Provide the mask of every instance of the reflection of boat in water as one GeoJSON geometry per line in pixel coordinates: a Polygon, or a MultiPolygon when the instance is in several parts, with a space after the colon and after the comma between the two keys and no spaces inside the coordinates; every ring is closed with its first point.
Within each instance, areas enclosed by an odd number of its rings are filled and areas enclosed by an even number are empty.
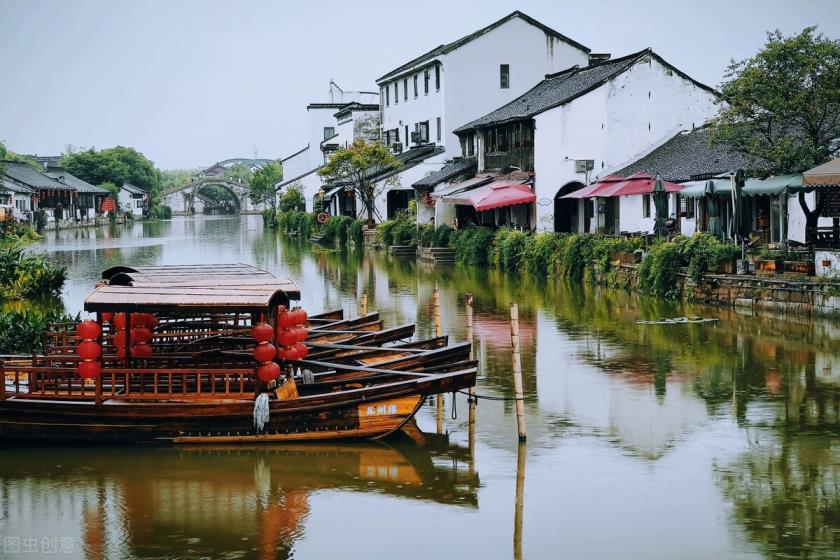
{"type": "Polygon", "coordinates": [[[372,441],[264,446],[210,446],[97,448],[94,459],[85,447],[21,447],[11,451],[0,469],[0,496],[5,502],[9,530],[26,535],[27,529],[14,524],[36,521],[40,525],[61,526],[62,534],[79,534],[89,556],[219,556],[241,552],[261,558],[286,557],[297,539],[305,533],[311,514],[329,518],[331,513],[346,515],[346,499],[312,500],[315,494],[326,490],[332,495],[360,493],[467,508],[477,508],[478,476],[470,466],[467,448],[450,445],[446,436],[422,433],[423,445],[403,433],[385,442],[372,441]]]}

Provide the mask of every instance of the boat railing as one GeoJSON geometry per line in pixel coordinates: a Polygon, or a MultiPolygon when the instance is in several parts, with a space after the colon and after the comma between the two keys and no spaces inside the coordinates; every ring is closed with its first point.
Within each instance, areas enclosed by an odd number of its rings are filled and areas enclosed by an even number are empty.
{"type": "Polygon", "coordinates": [[[147,398],[159,399],[170,398],[253,398],[256,385],[254,368],[236,367],[148,368],[116,366],[103,368],[100,378],[94,380],[86,380],[79,376],[71,356],[67,356],[62,365],[34,360],[26,364],[23,360],[0,361],[0,372],[4,381],[0,388],[0,400],[15,398],[33,398],[63,400],[131,400],[147,398]]]}

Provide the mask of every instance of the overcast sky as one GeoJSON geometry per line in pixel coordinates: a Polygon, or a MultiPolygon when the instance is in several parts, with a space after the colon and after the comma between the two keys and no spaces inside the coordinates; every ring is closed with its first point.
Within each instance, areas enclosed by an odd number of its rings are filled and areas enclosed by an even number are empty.
{"type": "Polygon", "coordinates": [[[125,144],[141,150],[162,169],[205,166],[230,157],[270,157],[286,156],[305,145],[305,105],[325,99],[331,77],[346,90],[376,90],[375,78],[439,44],[452,41],[518,9],[594,50],[619,56],[651,46],[667,60],[701,81],[717,87],[730,59],[751,56],[763,45],[766,31],[778,28],[789,35],[816,23],[827,36],[840,38],[840,0],[740,0],[664,1],[523,0],[514,3],[491,0],[427,0],[423,2],[329,1],[258,1],[0,0],[0,138],[16,153],[60,154],[66,145],[102,148],[125,144]]]}

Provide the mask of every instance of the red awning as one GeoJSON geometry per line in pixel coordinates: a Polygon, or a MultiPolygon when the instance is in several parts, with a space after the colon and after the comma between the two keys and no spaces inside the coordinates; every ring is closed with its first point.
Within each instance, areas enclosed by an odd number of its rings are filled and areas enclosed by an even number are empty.
{"type": "Polygon", "coordinates": [[[112,197],[109,196],[103,199],[100,210],[102,212],[114,211],[116,209],[116,205],[112,197]]]}
{"type": "MultiPolygon", "coordinates": [[[[612,175],[599,182],[564,196],[563,198],[613,197],[644,194],[651,194],[656,184],[656,177],[649,174],[638,172],[625,179],[612,175]]],[[[666,192],[680,192],[684,187],[679,184],[663,181],[666,192]]]]}
{"type": "MultiPolygon", "coordinates": [[[[656,177],[649,174],[639,172],[630,176],[622,182],[614,185],[597,196],[612,197],[645,194],[651,194],[656,184],[656,177]]],[[[683,189],[682,185],[663,181],[666,192],[679,192],[683,189]]]]}
{"type": "Polygon", "coordinates": [[[560,198],[572,199],[591,198],[589,197],[601,196],[600,192],[613,187],[618,184],[624,181],[624,179],[615,175],[608,175],[599,182],[588,186],[568,194],[560,198]]]}
{"type": "Polygon", "coordinates": [[[497,181],[476,189],[469,197],[470,204],[478,211],[487,211],[492,209],[520,204],[532,203],[536,200],[536,196],[528,185],[516,182],[502,181],[497,181]]]}

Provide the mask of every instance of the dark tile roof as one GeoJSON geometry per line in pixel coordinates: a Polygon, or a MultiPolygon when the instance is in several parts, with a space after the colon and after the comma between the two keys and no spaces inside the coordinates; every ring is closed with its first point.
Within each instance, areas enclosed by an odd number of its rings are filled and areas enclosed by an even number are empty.
{"type": "Polygon", "coordinates": [[[59,170],[54,170],[46,171],[44,174],[74,188],[81,193],[86,193],[107,194],[107,191],[78,178],[63,169],[59,170]]]}
{"type": "Polygon", "coordinates": [[[145,191],[138,187],[130,183],[124,183],[121,188],[127,191],[133,195],[147,195],[146,191],[145,191]]]}
{"type": "Polygon", "coordinates": [[[626,71],[643,58],[648,56],[656,59],[668,68],[710,92],[717,94],[712,88],[694,80],[668,63],[649,48],[642,51],[582,68],[575,66],[554,74],[550,74],[533,88],[507,104],[469,123],[456,128],[455,132],[466,132],[478,128],[527,119],[545,111],[567,103],[597,88],[626,71]]]}
{"type": "Polygon", "coordinates": [[[380,108],[379,104],[365,104],[358,102],[352,102],[347,104],[333,115],[338,118],[339,116],[359,111],[378,111],[380,108]]]}
{"type": "Polygon", "coordinates": [[[5,178],[0,177],[0,192],[11,192],[21,194],[32,194],[36,192],[35,190],[21,184],[5,178]]]}
{"type": "Polygon", "coordinates": [[[709,141],[709,129],[704,127],[689,131],[682,131],[638,160],[612,173],[624,177],[637,172],[644,172],[653,175],[659,174],[666,181],[679,182],[701,179],[741,169],[758,173],[769,168],[748,155],[733,151],[728,144],[719,144],[712,146],[709,141]]]}
{"type": "Polygon", "coordinates": [[[290,155],[286,157],[281,159],[281,163],[286,161],[294,157],[299,155],[310,148],[308,143],[305,147],[290,155]]]}
{"type": "Polygon", "coordinates": [[[431,188],[442,182],[452,179],[463,174],[472,174],[476,171],[477,165],[475,158],[467,158],[448,163],[441,169],[415,182],[412,186],[415,188],[431,188]]]}
{"type": "MultiPolygon", "coordinates": [[[[414,147],[395,156],[403,164],[398,170],[391,167],[380,169],[374,169],[368,170],[373,181],[380,181],[411,168],[421,163],[428,158],[439,155],[445,152],[445,147],[432,144],[428,144],[414,147]]],[[[350,184],[350,181],[337,181],[328,184],[331,186],[340,186],[350,184]]]]}
{"type": "Polygon", "coordinates": [[[61,183],[23,163],[17,162],[3,162],[4,174],[13,180],[32,188],[39,190],[75,190],[72,186],[61,183]]]}
{"type": "Polygon", "coordinates": [[[522,12],[517,10],[483,28],[450,43],[438,46],[424,54],[392,70],[378,79],[377,83],[400,74],[423,62],[431,60],[438,56],[452,51],[468,43],[489,32],[510,20],[517,17],[541,29],[547,34],[589,54],[590,49],[551,28],[522,12]]]}

